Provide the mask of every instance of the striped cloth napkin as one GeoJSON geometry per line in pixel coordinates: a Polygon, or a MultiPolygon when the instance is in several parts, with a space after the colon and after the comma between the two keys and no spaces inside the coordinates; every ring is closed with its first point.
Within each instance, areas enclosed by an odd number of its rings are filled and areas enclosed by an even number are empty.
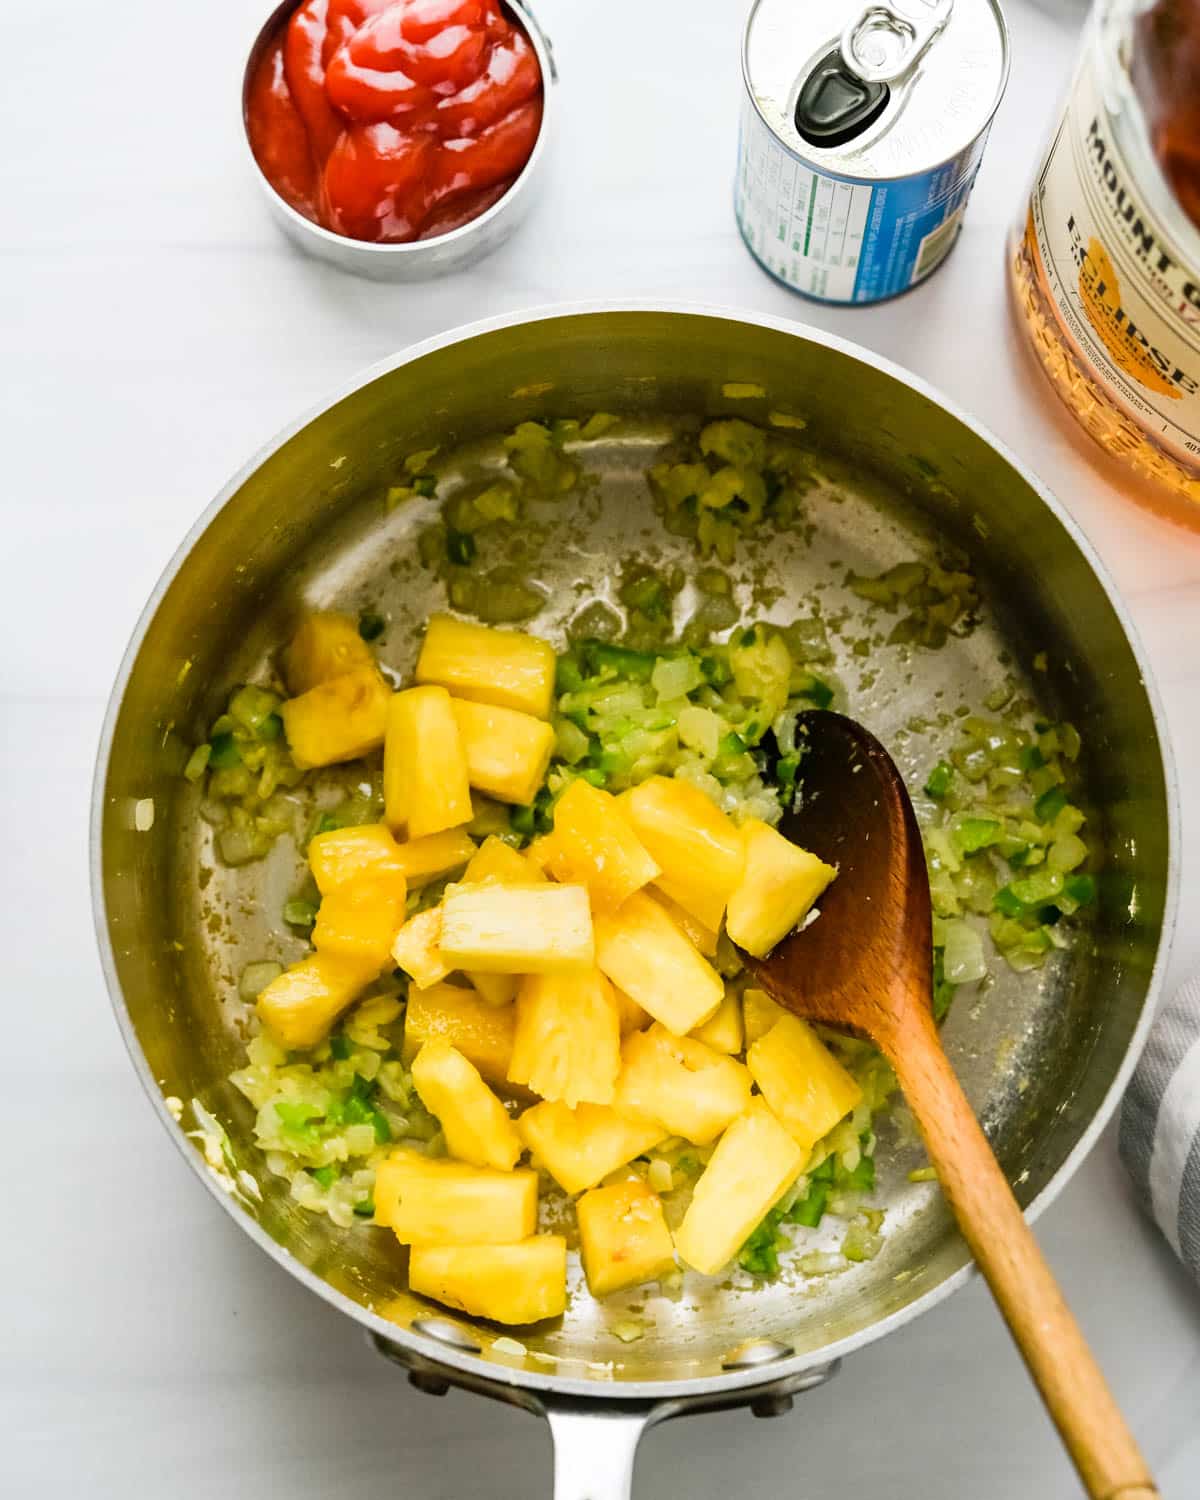
{"type": "Polygon", "coordinates": [[[1176,1253],[1192,1273],[1200,1279],[1200,973],[1184,984],[1160,1012],[1123,1102],[1119,1138],[1120,1153],[1142,1199],[1176,1253]]]}

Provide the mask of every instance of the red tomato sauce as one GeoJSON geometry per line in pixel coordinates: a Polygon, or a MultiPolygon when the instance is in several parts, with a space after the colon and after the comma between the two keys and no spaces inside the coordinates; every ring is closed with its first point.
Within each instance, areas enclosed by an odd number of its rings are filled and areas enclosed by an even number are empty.
{"type": "Polygon", "coordinates": [[[506,18],[496,0],[304,0],[255,66],[245,113],[250,144],[260,168],[280,196],[301,214],[337,233],[363,241],[402,242],[441,235],[481,215],[509,189],[532,154],[542,122],[543,82],[537,56],[525,32],[506,18]]]}

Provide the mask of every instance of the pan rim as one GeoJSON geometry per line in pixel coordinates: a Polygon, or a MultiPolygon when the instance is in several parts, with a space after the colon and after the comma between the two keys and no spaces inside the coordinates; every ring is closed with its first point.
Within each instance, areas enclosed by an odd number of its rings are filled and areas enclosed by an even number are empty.
{"type": "Polygon", "coordinates": [[[112,741],[132,670],[162,601],[199,539],[247,480],[299,432],[343,400],[383,376],[445,348],[512,327],[590,316],[648,313],[721,320],[799,337],[876,368],[947,412],[995,450],[1026,483],[1064,529],[1104,591],[1137,664],[1155,727],[1163,772],[1167,819],[1166,890],[1162,923],[1143,1005],[1123,1058],[1101,1102],[1057,1171],[1024,1211],[1031,1224],[1055,1201],[1090,1153],[1114,1113],[1145,1044],[1168,966],[1176,927],[1180,880],[1179,790],[1175,756],[1158,687],[1142,642],[1118,588],[1082,527],[1015,453],[983,424],[930,383],[867,347],[796,320],[697,302],[619,298],[547,304],[472,322],[430,337],[369,365],[277,432],[241,466],[191,526],[165,566],[138,619],[119,666],[103,719],[93,779],[89,828],[89,862],[93,919],[106,986],[127,1053],[162,1126],[212,1196],[265,1253],[306,1287],[380,1340],[481,1383],[550,1396],[582,1397],[600,1403],[647,1403],[734,1393],[781,1382],[835,1362],[926,1313],[964,1286],[978,1271],[969,1257],[940,1283],[896,1311],[827,1346],[758,1367],[711,1376],[629,1381],[561,1376],[499,1364],[393,1323],[338,1291],[297,1260],[219,1187],[181,1126],[168,1109],[129,1018],[116,966],[103,883],[102,836],[112,741]]]}

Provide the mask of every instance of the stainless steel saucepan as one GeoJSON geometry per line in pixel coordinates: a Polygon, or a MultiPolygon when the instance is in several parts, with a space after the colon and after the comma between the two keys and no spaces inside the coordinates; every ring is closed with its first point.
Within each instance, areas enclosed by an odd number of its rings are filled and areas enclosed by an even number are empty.
{"type": "Polygon", "coordinates": [[[1034,975],[1000,972],[979,998],[960,997],[945,1028],[949,1051],[1024,1206],[1038,1213],[1066,1183],[1110,1115],[1145,1035],[1171,932],[1176,881],[1175,788],[1157,699],[1125,613],[1083,536],[1041,485],[973,423],[912,377],[858,348],[793,324],[683,308],[585,306],[475,326],[425,344],[370,372],[327,406],[276,438],[222,493],[174,558],[145,611],[115,686],[101,747],[91,829],[96,920],[109,986],[130,1053],[164,1123],[213,1194],[270,1256],[357,1323],[428,1392],[461,1385],[549,1417],[557,1444],[556,1493],[562,1500],[628,1495],[636,1443],[648,1424],[692,1411],[741,1405],[769,1415],[834,1372],[840,1358],[926,1310],[967,1279],[967,1254],[932,1185],[907,1180],[920,1155],[910,1130],[886,1127],[878,1161],[887,1240],[878,1258],[835,1274],[750,1288],[719,1278],[689,1286],[680,1300],[637,1293],[598,1305],[580,1295],[563,1320],[494,1349],[498,1332],[410,1296],[391,1237],[365,1226],[344,1232],[295,1205],[253,1145],[253,1111],[226,1080],[240,1062],[249,1008],[237,998],[237,974],[248,959],[299,954],[278,915],[297,869],[295,850],[279,846],[265,862],[230,871],[212,857],[210,830],[179,767],[233,684],[258,672],[306,607],[375,608],[391,620],[380,657],[403,673],[413,664],[418,623],[443,597],[415,555],[434,501],[387,510],[382,500],[408,453],[438,445],[450,485],[501,463],[496,437],[525,418],[616,412],[625,420],[587,450],[596,481],[561,503],[536,566],[548,603],[531,628],[553,635],[589,598],[613,599],[617,563],[633,553],[695,573],[691,543],[667,536],[652,512],[644,468],[681,421],[727,412],[763,419],[770,409],[804,417],[819,476],[794,533],[748,552],[738,586],[745,617],[786,619],[821,610],[853,711],[882,736],[917,785],[951,732],[935,720],[1015,679],[1054,717],[1070,718],[1082,733],[1084,799],[1104,861],[1096,930],[1034,975]],[[862,656],[861,603],[844,590],[846,571],[874,572],[948,541],[970,553],[986,606],[979,627],[935,652],[876,643],[862,656]],[[212,1120],[227,1131],[228,1152],[213,1147],[212,1120]]]}

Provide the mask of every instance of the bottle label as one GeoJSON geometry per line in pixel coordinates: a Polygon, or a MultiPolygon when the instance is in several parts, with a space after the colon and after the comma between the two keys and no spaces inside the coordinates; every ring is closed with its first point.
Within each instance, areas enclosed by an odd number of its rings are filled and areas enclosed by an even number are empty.
{"type": "Polygon", "coordinates": [[[1077,76],[1067,109],[1045,159],[1031,198],[1031,227],[1053,302],[1081,357],[1118,405],[1165,447],[1193,461],[1200,452],[1200,266],[1187,266],[1164,226],[1152,215],[1111,130],[1089,50],[1077,76]]]}

